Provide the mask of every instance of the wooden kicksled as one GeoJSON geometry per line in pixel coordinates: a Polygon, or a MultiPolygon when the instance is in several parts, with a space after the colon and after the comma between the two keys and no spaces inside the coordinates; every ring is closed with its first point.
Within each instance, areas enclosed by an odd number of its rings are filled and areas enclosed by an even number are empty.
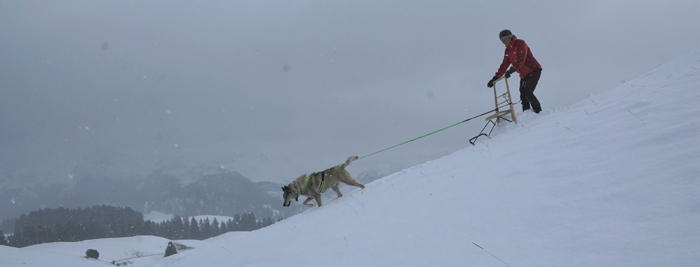
{"type": "Polygon", "coordinates": [[[490,136],[491,133],[496,125],[502,120],[504,120],[517,123],[517,121],[510,91],[507,78],[504,76],[494,81],[493,86],[495,105],[495,113],[485,118],[487,122],[484,127],[478,135],[470,139],[469,142],[474,146],[476,141],[480,136],[490,136]],[[505,80],[506,88],[506,92],[500,95],[497,93],[496,83],[501,80],[505,80]],[[491,129],[488,133],[485,133],[486,128],[491,124],[491,129]],[[499,98],[505,99],[501,102],[499,102],[499,98]],[[495,118],[495,122],[493,121],[495,118]]]}
{"type": "Polygon", "coordinates": [[[504,76],[494,81],[493,85],[493,89],[495,102],[495,114],[489,116],[484,119],[488,121],[496,118],[496,124],[500,123],[500,120],[503,119],[508,121],[517,122],[517,121],[511,95],[509,88],[508,79],[504,76]],[[501,80],[505,80],[506,92],[500,95],[498,95],[496,83],[501,80]],[[500,109],[501,105],[505,104],[506,102],[508,109],[500,109]],[[499,102],[500,97],[504,98],[503,102],[499,102]],[[507,117],[510,116],[510,119],[507,117]]]}

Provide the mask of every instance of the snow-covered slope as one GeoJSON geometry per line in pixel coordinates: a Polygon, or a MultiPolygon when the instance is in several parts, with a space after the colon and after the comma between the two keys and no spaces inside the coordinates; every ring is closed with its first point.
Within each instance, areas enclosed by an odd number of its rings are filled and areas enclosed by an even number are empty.
{"type": "MultiPolygon", "coordinates": [[[[700,46],[642,76],[568,107],[545,111],[538,115],[531,113],[520,114],[518,124],[500,125],[491,139],[483,138],[473,147],[468,147],[448,156],[407,169],[370,183],[362,190],[343,186],[344,196],[268,227],[252,232],[234,232],[197,243],[195,248],[167,258],[147,262],[146,266],[507,266],[675,266],[696,266],[700,258],[700,125],[700,46]]],[[[0,248],[0,259],[9,254],[40,255],[75,259],[77,267],[89,260],[77,258],[86,250],[58,253],[35,246],[23,249],[0,248]]],[[[15,265],[26,256],[10,258],[15,265]]]]}
{"type": "MultiPolygon", "coordinates": [[[[151,236],[139,236],[135,237],[100,239],[77,242],[61,242],[41,244],[19,249],[0,245],[0,266],[12,267],[17,266],[70,266],[74,267],[103,266],[112,266],[111,261],[122,264],[129,263],[125,266],[143,266],[162,259],[169,240],[163,238],[151,236]],[[85,258],[85,252],[89,249],[96,249],[100,254],[98,260],[85,258]]],[[[176,242],[194,248],[198,247],[202,241],[192,240],[182,240],[176,242]]]]}

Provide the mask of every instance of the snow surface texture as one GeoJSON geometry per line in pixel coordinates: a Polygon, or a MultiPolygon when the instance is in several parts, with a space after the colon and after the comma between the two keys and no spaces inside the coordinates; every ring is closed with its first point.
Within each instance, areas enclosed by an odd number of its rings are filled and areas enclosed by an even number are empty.
{"type": "MultiPolygon", "coordinates": [[[[436,160],[404,170],[368,184],[364,190],[344,186],[344,196],[265,228],[251,232],[233,232],[203,241],[185,244],[196,248],[167,258],[139,262],[135,266],[474,266],[644,266],[696,266],[700,261],[700,103],[700,51],[698,47],[642,76],[568,107],[544,111],[538,115],[528,112],[519,115],[517,124],[501,124],[490,139],[481,137],[476,145],[436,160]]],[[[110,261],[114,257],[123,257],[127,248],[162,253],[168,241],[151,236],[70,243],[44,244],[20,249],[0,247],[0,258],[5,266],[102,266],[100,262],[81,258],[89,247],[98,249],[101,258],[110,261]]]]}

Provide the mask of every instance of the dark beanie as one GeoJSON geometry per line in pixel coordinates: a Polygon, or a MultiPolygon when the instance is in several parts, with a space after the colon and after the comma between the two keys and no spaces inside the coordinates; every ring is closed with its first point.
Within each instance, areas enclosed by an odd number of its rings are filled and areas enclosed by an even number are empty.
{"type": "Polygon", "coordinates": [[[513,35],[510,30],[506,29],[503,29],[499,34],[499,36],[500,40],[504,40],[505,38],[509,38],[513,36],[513,35]]]}

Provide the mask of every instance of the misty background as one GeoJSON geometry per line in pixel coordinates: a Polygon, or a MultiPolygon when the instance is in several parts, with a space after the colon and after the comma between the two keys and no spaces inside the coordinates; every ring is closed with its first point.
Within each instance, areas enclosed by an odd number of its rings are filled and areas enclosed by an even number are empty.
{"type": "MultiPolygon", "coordinates": [[[[77,177],[144,177],[155,170],[179,172],[211,168],[238,172],[250,180],[287,183],[296,177],[340,164],[351,155],[363,156],[450,125],[493,109],[493,91],[485,86],[502,61],[504,48],[497,36],[502,29],[509,29],[519,38],[525,40],[544,69],[536,93],[545,110],[563,107],[630,79],[700,44],[700,1],[672,1],[271,1],[0,1],[0,187],[69,182],[77,177]]],[[[479,119],[353,163],[349,169],[352,174],[384,175],[465,148],[485,124],[479,119]]],[[[514,99],[518,99],[517,87],[511,87],[514,99]]]]}

